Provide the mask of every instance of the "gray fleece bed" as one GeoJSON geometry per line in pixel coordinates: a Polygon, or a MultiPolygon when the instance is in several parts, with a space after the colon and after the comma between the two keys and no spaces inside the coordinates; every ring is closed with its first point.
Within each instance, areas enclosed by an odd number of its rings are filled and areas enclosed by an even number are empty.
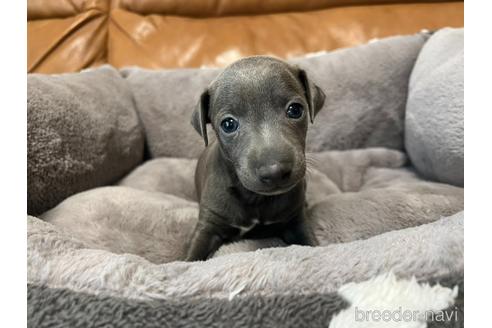
{"type": "Polygon", "coordinates": [[[90,323],[112,326],[218,326],[315,326],[354,327],[354,309],[406,308],[413,311],[458,314],[457,318],[443,322],[429,317],[403,322],[401,327],[461,326],[463,321],[463,74],[463,30],[445,29],[436,32],[389,38],[362,46],[293,60],[305,69],[328,96],[325,104],[308,135],[308,221],[321,245],[317,247],[289,246],[276,239],[245,240],[225,245],[207,262],[182,262],[188,239],[197,220],[198,210],[192,175],[203,143],[188,123],[197,96],[220,69],[193,69],[153,71],[131,68],[118,71],[108,66],[73,74],[28,76],[28,317],[29,326],[85,326],[90,323]]]}

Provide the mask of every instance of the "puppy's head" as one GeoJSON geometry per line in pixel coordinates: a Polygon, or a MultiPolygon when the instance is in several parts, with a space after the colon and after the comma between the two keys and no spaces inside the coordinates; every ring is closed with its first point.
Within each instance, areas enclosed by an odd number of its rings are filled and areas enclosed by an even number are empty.
{"type": "Polygon", "coordinates": [[[322,107],[325,97],[322,91],[310,81],[303,70],[271,57],[257,56],[239,60],[225,69],[202,94],[192,117],[192,124],[208,144],[206,124],[210,123],[215,131],[222,154],[233,166],[237,176],[244,187],[249,190],[260,194],[269,195],[284,193],[293,187],[305,176],[305,141],[308,124],[322,107]]]}

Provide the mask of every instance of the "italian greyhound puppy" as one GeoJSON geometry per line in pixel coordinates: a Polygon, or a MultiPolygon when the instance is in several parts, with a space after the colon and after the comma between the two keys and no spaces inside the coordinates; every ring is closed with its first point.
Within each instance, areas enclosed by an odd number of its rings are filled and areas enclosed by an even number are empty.
{"type": "Polygon", "coordinates": [[[203,92],[192,116],[191,123],[204,140],[206,148],[199,158],[195,174],[195,181],[199,203],[199,219],[190,242],[186,261],[204,260],[216,251],[222,244],[242,238],[276,235],[282,238],[287,244],[316,245],[315,238],[305,224],[305,191],[306,187],[305,174],[306,168],[305,153],[306,135],[308,127],[324,103],[325,94],[309,80],[305,71],[275,58],[263,56],[255,56],[242,59],[228,66],[203,92]],[[208,145],[207,124],[211,124],[217,139],[208,145]]]}

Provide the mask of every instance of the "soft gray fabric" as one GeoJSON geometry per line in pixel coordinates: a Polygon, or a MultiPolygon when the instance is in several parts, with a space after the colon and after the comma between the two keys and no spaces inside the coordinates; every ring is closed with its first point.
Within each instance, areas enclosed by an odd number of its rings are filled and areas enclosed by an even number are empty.
{"type": "Polygon", "coordinates": [[[411,160],[416,169],[427,178],[460,186],[464,184],[464,54],[464,29],[455,29],[447,28],[436,32],[425,45],[420,53],[411,76],[410,82],[405,124],[405,146],[411,160]]]}
{"type": "Polygon", "coordinates": [[[193,159],[177,158],[161,158],[150,160],[139,166],[117,184],[124,186],[129,186],[138,189],[150,191],[157,191],[177,196],[190,201],[197,201],[197,197],[195,189],[194,178],[196,165],[197,161],[193,159]]]}
{"type": "Polygon", "coordinates": [[[403,132],[405,107],[409,77],[419,52],[429,36],[426,32],[409,36],[399,36],[383,39],[361,46],[333,51],[324,55],[291,61],[306,69],[310,77],[321,87],[326,96],[325,104],[308,131],[308,150],[312,152],[337,149],[339,150],[372,147],[386,147],[396,149],[403,149],[403,132]]]}
{"type": "Polygon", "coordinates": [[[143,135],[133,102],[132,94],[126,82],[114,68],[106,67],[74,74],[51,75],[29,74],[27,78],[27,152],[28,214],[39,214],[56,205],[68,196],[83,190],[115,182],[143,160],[143,135]]]}
{"type": "Polygon", "coordinates": [[[182,259],[186,251],[186,242],[191,238],[191,234],[198,216],[198,204],[175,196],[158,192],[150,192],[124,187],[102,187],[83,192],[70,197],[51,210],[39,216],[44,220],[66,229],[74,236],[82,241],[91,248],[101,249],[121,254],[126,253],[137,254],[155,263],[163,263],[182,259]]]}
{"type": "MultiPolygon", "coordinates": [[[[191,114],[202,92],[221,70],[217,69],[185,69],[163,70],[158,71],[135,68],[133,69],[126,69],[122,71],[132,89],[136,101],[136,105],[146,134],[146,140],[151,157],[180,157],[197,158],[204,149],[204,142],[191,125],[191,114]]],[[[209,130],[209,137],[213,138],[214,134],[209,130]]]]}
{"type": "MultiPolygon", "coordinates": [[[[312,165],[309,170],[307,195],[309,220],[321,245],[337,242],[346,242],[370,237],[385,232],[431,222],[442,216],[451,215],[463,209],[463,189],[420,180],[408,168],[399,168],[406,162],[402,152],[384,149],[367,149],[362,150],[325,152],[308,156],[312,165]]],[[[53,209],[41,216],[44,220],[67,229],[76,237],[91,247],[118,253],[138,254],[155,263],[162,263],[182,259],[191,233],[198,217],[198,206],[193,191],[193,172],[196,160],[163,158],[148,161],[120,182],[123,187],[107,187],[95,189],[72,196],[53,209]]],[[[282,245],[278,240],[244,241],[227,246],[220,250],[217,255],[282,245]]]]}
{"type": "MultiPolygon", "coordinates": [[[[142,301],[74,292],[68,289],[51,288],[28,284],[27,300],[28,327],[98,327],[108,323],[113,327],[297,327],[303,326],[316,327],[327,327],[334,316],[349,305],[338,293],[322,294],[290,294],[267,296],[235,297],[231,300],[211,298],[204,298],[188,300],[184,298],[177,298],[170,300],[158,300],[142,301]]],[[[437,283],[442,286],[452,288],[459,285],[459,294],[454,304],[447,309],[450,320],[429,322],[428,327],[450,328],[463,327],[463,276],[446,276],[430,281],[431,286],[437,283]],[[458,310],[458,317],[452,312],[458,310]]],[[[416,294],[407,292],[407,297],[420,298],[416,294]]]]}
{"type": "MultiPolygon", "coordinates": [[[[371,147],[403,148],[403,121],[409,76],[420,49],[427,39],[429,35],[422,33],[414,35],[388,38],[369,44],[353,48],[338,50],[317,56],[291,60],[306,70],[314,82],[323,90],[327,97],[323,108],[308,132],[308,150],[314,152],[335,149],[345,149],[371,147]]],[[[163,156],[196,158],[203,149],[203,141],[190,125],[191,114],[203,90],[220,71],[220,69],[196,69],[152,71],[135,68],[121,70],[129,82],[134,93],[138,110],[144,126],[151,157],[163,156]]]]}
{"type": "Polygon", "coordinates": [[[347,282],[357,282],[366,280],[391,270],[398,276],[406,278],[416,276],[419,280],[451,275],[456,277],[463,276],[463,212],[453,216],[420,226],[381,234],[368,239],[319,247],[291,246],[284,248],[272,248],[217,257],[203,262],[178,262],[156,265],[137,255],[129,254],[115,254],[104,250],[92,249],[63,229],[33,217],[28,217],[28,282],[51,287],[62,287],[84,292],[135,299],[151,299],[185,297],[197,298],[208,297],[229,298],[235,295],[245,296],[283,294],[331,293],[347,282]]]}
{"type": "Polygon", "coordinates": [[[45,327],[98,327],[108,324],[112,327],[134,327],[157,328],[168,327],[172,328],[181,327],[191,328],[214,327],[300,327],[304,323],[309,323],[309,327],[326,327],[333,315],[346,307],[346,302],[336,294],[278,295],[267,297],[255,297],[235,298],[231,300],[205,298],[194,300],[179,299],[167,300],[140,301],[78,293],[65,289],[54,289],[40,286],[28,285],[28,327],[38,328],[45,327]]]}
{"type": "Polygon", "coordinates": [[[162,158],[147,162],[123,179],[120,186],[98,188],[74,195],[40,217],[46,222],[31,217],[28,221],[28,277],[33,283],[134,298],[185,296],[209,296],[226,297],[239,291],[247,293],[332,292],[342,283],[368,278],[393,268],[399,275],[427,277],[462,270],[460,237],[451,218],[439,224],[420,226],[418,231],[404,229],[434,221],[463,209],[463,189],[456,187],[421,180],[407,168],[402,167],[406,161],[404,154],[398,151],[378,148],[361,150],[325,152],[309,155],[308,186],[309,222],[323,247],[307,247],[293,246],[281,248],[257,249],[284,245],[278,239],[248,240],[223,246],[211,261],[191,263],[172,262],[183,258],[188,240],[198,216],[198,207],[192,192],[193,176],[185,173],[195,168],[195,160],[162,158]],[[403,229],[392,233],[381,234],[395,229],[403,229]]]}

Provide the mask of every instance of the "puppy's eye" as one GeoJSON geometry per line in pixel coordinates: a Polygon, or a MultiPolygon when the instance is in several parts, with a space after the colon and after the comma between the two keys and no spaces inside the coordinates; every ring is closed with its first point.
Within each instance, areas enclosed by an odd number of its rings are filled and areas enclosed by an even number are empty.
{"type": "Polygon", "coordinates": [[[303,107],[301,104],[297,103],[293,103],[291,104],[290,104],[286,112],[288,117],[293,119],[297,119],[301,117],[303,113],[303,107]]]}
{"type": "Polygon", "coordinates": [[[223,120],[222,120],[221,124],[220,124],[223,131],[228,134],[235,132],[238,128],[239,124],[238,121],[230,117],[228,117],[223,120]]]}

